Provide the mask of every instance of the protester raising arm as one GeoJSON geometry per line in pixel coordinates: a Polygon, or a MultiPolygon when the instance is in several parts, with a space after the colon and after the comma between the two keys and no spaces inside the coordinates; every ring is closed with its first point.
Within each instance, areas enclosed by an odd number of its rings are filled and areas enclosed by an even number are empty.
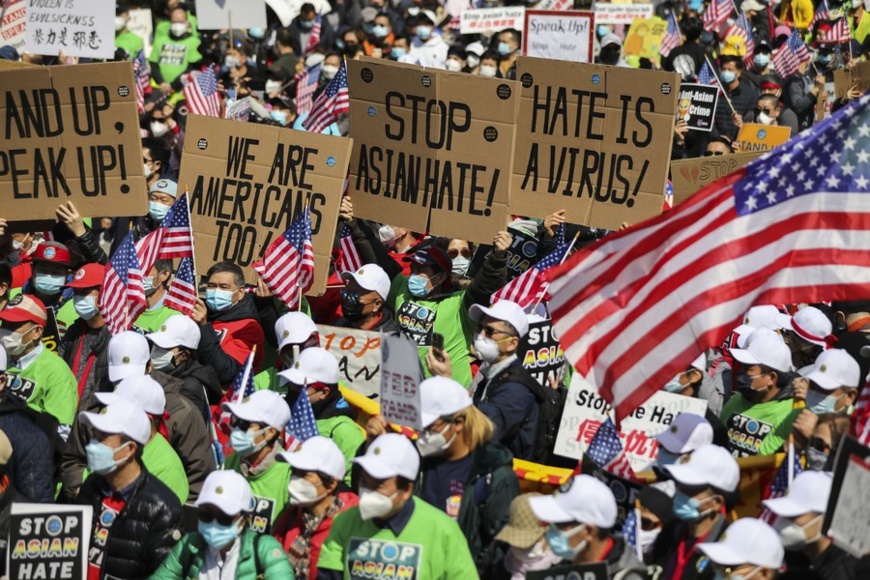
{"type": "MultiPolygon", "coordinates": [[[[108,257],[100,246],[98,237],[91,228],[86,226],[83,219],[71,201],[68,201],[59,205],[56,211],[58,222],[64,225],[66,231],[58,232],[58,238],[62,240],[67,238],[67,231],[73,236],[70,241],[74,242],[84,258],[85,263],[98,263],[105,265],[108,261],[108,257]]],[[[60,229],[57,224],[55,230],[60,229]]]]}
{"type": "Polygon", "coordinates": [[[506,266],[508,255],[507,251],[511,246],[513,239],[510,233],[501,230],[496,235],[493,241],[493,250],[476,275],[464,296],[464,307],[469,308],[474,304],[480,304],[489,305],[492,295],[505,285],[507,281],[507,270],[506,266]]]}
{"type": "Polygon", "coordinates": [[[353,214],[353,205],[350,197],[346,196],[342,199],[339,216],[340,220],[347,224],[350,229],[353,242],[363,263],[379,264],[385,271],[391,279],[402,273],[401,267],[391,258],[386,249],[377,238],[376,233],[370,229],[369,223],[355,218],[353,214]]]}

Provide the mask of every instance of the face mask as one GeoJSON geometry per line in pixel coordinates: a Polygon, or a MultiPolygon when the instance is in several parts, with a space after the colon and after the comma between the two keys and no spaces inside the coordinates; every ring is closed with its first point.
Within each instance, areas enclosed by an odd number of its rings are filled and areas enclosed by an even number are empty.
{"type": "Polygon", "coordinates": [[[478,66],[480,62],[480,58],[476,55],[472,54],[468,54],[467,58],[466,58],[469,69],[473,69],[478,66]]]}
{"type": "Polygon", "coordinates": [[[163,220],[169,211],[170,207],[161,203],[152,201],[149,204],[149,216],[153,219],[159,222],[163,220]]]}
{"type": "Polygon", "coordinates": [[[226,55],[224,63],[227,68],[235,68],[240,66],[240,61],[236,56],[226,55]]]}
{"type": "Polygon", "coordinates": [[[170,26],[170,32],[172,36],[176,37],[180,37],[187,33],[188,29],[188,25],[185,23],[172,23],[170,26]]]}
{"type": "Polygon", "coordinates": [[[494,339],[481,335],[477,335],[474,340],[474,348],[481,360],[489,363],[493,363],[497,361],[501,355],[498,343],[494,339]]]}
{"type": "Polygon", "coordinates": [[[268,94],[277,93],[281,88],[283,84],[279,81],[273,81],[269,80],[271,81],[266,81],[265,86],[265,92],[268,94]]]}
{"type": "Polygon", "coordinates": [[[162,371],[167,371],[171,370],[175,367],[174,354],[172,351],[164,349],[156,345],[152,348],[151,355],[152,366],[157,370],[162,371]]]}
{"type": "Polygon", "coordinates": [[[539,541],[529,549],[522,549],[512,546],[510,547],[510,551],[515,559],[520,562],[529,563],[538,560],[547,553],[547,545],[546,541],[539,541]]]}
{"type": "Polygon", "coordinates": [[[87,463],[89,471],[102,475],[108,474],[113,472],[117,469],[118,464],[114,459],[114,453],[129,444],[129,442],[122,445],[116,448],[112,448],[96,440],[92,439],[86,446],[87,463]]]}
{"type": "Polygon", "coordinates": [[[459,275],[465,275],[466,272],[470,263],[470,259],[463,256],[458,256],[452,260],[452,273],[459,275]]]}
{"type": "MultiPolygon", "coordinates": [[[[423,457],[428,457],[442,455],[450,446],[456,437],[456,432],[448,441],[444,436],[443,431],[439,433],[424,430],[419,436],[416,442],[417,449],[423,457]]],[[[447,427],[443,430],[446,431],[447,427]]]]}
{"type": "Polygon", "coordinates": [[[152,296],[156,290],[153,284],[154,278],[152,275],[147,277],[143,277],[142,282],[143,290],[146,296],[152,296]]]}
{"type": "Polygon", "coordinates": [[[809,544],[814,543],[820,536],[810,539],[806,537],[805,528],[811,525],[823,516],[821,514],[802,526],[787,518],[778,518],[775,523],[774,526],[780,537],[781,542],[784,548],[789,551],[800,551],[809,544]]]}
{"type": "Polygon", "coordinates": [[[700,511],[700,506],[711,497],[700,501],[677,490],[673,500],[673,512],[676,517],[684,521],[692,521],[697,520],[709,513],[709,510],[700,511]]]}
{"type": "Polygon", "coordinates": [[[251,28],[247,31],[250,37],[258,40],[262,39],[265,35],[265,30],[262,28],[251,28]]]}
{"type": "Polygon", "coordinates": [[[747,400],[754,403],[760,402],[766,395],[769,390],[769,387],[759,390],[754,390],[751,386],[753,379],[749,377],[746,373],[740,373],[735,379],[738,392],[747,400]]]}
{"type": "Polygon", "coordinates": [[[375,25],[372,29],[373,35],[378,38],[382,38],[386,37],[389,33],[389,29],[385,26],[381,25],[375,25]]]}
{"type": "Polygon", "coordinates": [[[147,163],[143,165],[143,172],[146,179],[150,178],[153,173],[153,172],[147,163]]]}
{"type": "Polygon", "coordinates": [[[766,67],[769,63],[770,58],[769,55],[763,54],[758,54],[754,56],[754,62],[758,67],[762,68],[766,67]]]}
{"type": "Polygon", "coordinates": [[[807,391],[806,398],[806,407],[816,415],[820,415],[824,413],[836,413],[836,404],[839,398],[834,395],[825,395],[811,389],[807,391]]]}
{"type": "Polygon", "coordinates": [[[810,447],[807,451],[807,469],[814,471],[825,471],[829,458],[829,454],[825,453],[814,448],[810,447]]]}
{"type": "Polygon", "coordinates": [[[48,296],[53,296],[59,293],[62,289],[66,280],[66,276],[62,275],[36,274],[34,281],[34,287],[41,293],[48,296]]]}
{"type": "Polygon", "coordinates": [[[125,19],[121,17],[116,16],[114,20],[115,28],[115,32],[119,32],[125,29],[127,25],[127,23],[125,19]]]}
{"type": "Polygon", "coordinates": [[[151,132],[154,137],[159,138],[165,136],[169,132],[169,128],[165,123],[158,121],[152,121],[150,124],[150,128],[151,132]]]}
{"type": "Polygon", "coordinates": [[[85,320],[90,320],[100,313],[96,304],[96,300],[94,296],[74,296],[73,301],[74,308],[79,317],[85,320]]]}
{"type": "Polygon", "coordinates": [[[497,49],[499,54],[503,55],[507,55],[512,53],[513,51],[508,43],[504,42],[499,42],[497,49]]]}
{"type": "Polygon", "coordinates": [[[479,75],[486,77],[495,77],[497,72],[496,67],[492,66],[485,65],[481,65],[479,69],[479,75]]]}
{"type": "Polygon", "coordinates": [[[244,457],[246,457],[261,450],[267,444],[265,439],[258,444],[254,442],[257,437],[265,433],[266,429],[262,429],[258,431],[243,431],[235,427],[231,432],[230,441],[231,445],[235,452],[244,457]]]}
{"type": "Polygon", "coordinates": [[[225,526],[218,523],[216,519],[209,523],[198,521],[198,531],[203,537],[208,545],[214,550],[219,551],[233,542],[238,536],[240,532],[239,526],[235,523],[225,526]]]}
{"type": "Polygon", "coordinates": [[[428,287],[428,279],[420,275],[412,274],[408,280],[408,288],[410,293],[417,298],[422,298],[426,296],[431,292],[431,288],[428,287]]]}
{"type": "Polygon", "coordinates": [[[233,306],[232,299],[233,292],[226,290],[206,290],[206,304],[209,309],[215,312],[226,310],[233,306]]]}
{"type": "Polygon", "coordinates": [[[657,452],[657,457],[655,461],[655,465],[662,468],[667,465],[671,465],[676,464],[679,459],[680,459],[681,455],[672,453],[668,451],[661,446],[659,446],[657,452]]]}
{"type": "Polygon", "coordinates": [[[566,560],[573,561],[576,556],[586,548],[588,542],[584,540],[580,542],[577,546],[572,548],[570,545],[570,538],[586,528],[584,524],[580,525],[567,531],[562,531],[557,528],[550,526],[545,535],[546,540],[552,552],[558,556],[566,560]]]}
{"type": "Polygon", "coordinates": [[[407,55],[407,50],[402,47],[393,47],[391,50],[391,56],[397,60],[407,55]]]}
{"type": "Polygon", "coordinates": [[[358,51],[359,47],[359,45],[355,43],[351,44],[346,44],[345,49],[345,55],[352,56],[356,55],[358,51]]]}
{"type": "Polygon", "coordinates": [[[310,505],[323,498],[327,493],[318,495],[316,486],[302,477],[296,476],[291,476],[288,487],[289,499],[289,503],[293,505],[310,505]]]}
{"type": "Polygon", "coordinates": [[[647,531],[639,528],[637,531],[637,542],[641,549],[642,553],[646,554],[650,552],[657,538],[661,531],[661,528],[647,531]]]}
{"type": "Polygon", "coordinates": [[[314,20],[300,20],[299,23],[300,28],[304,30],[311,30],[314,26],[314,20]]]}
{"type": "Polygon", "coordinates": [[[818,58],[818,62],[824,65],[826,65],[830,63],[833,59],[833,55],[828,54],[830,55],[819,55],[818,58]]]}
{"type": "Polygon", "coordinates": [[[423,25],[421,25],[416,28],[418,38],[419,37],[422,40],[427,40],[430,38],[433,31],[432,27],[423,25]]]}
{"type": "Polygon", "coordinates": [[[757,118],[758,122],[764,125],[772,125],[775,120],[774,118],[770,116],[763,112],[760,112],[757,118]]]}
{"type": "Polygon", "coordinates": [[[22,334],[17,332],[13,332],[1,338],[0,341],[3,347],[10,356],[16,357],[24,353],[33,341],[23,342],[23,336],[27,333],[22,334]]]}
{"type": "Polygon", "coordinates": [[[270,111],[270,119],[282,125],[286,125],[287,121],[287,113],[283,111],[270,111]]]}
{"type": "Polygon", "coordinates": [[[364,520],[369,520],[375,518],[383,518],[393,510],[393,501],[398,494],[398,490],[390,496],[386,496],[378,492],[364,487],[360,487],[359,500],[359,507],[360,517],[364,520]]]}
{"type": "Polygon", "coordinates": [[[353,322],[361,320],[364,316],[364,305],[359,301],[359,296],[354,293],[344,292],[343,291],[341,304],[342,314],[348,321],[353,322]]]}
{"type": "Polygon", "coordinates": [[[604,25],[598,25],[596,28],[596,34],[599,38],[603,38],[603,37],[611,32],[610,28],[608,26],[604,25]]]}
{"type": "Polygon", "coordinates": [[[332,80],[336,75],[340,67],[333,65],[323,65],[321,69],[322,75],[326,80],[332,80]]]}
{"type": "Polygon", "coordinates": [[[445,64],[446,70],[453,72],[459,72],[462,70],[462,66],[460,62],[454,59],[448,59],[445,64]]]}
{"type": "Polygon", "coordinates": [[[735,72],[727,70],[721,71],[721,79],[725,84],[729,84],[733,82],[737,78],[735,72]]]}
{"type": "Polygon", "coordinates": [[[678,374],[666,384],[662,389],[666,392],[675,393],[680,393],[686,387],[681,384],[679,380],[680,374],[678,374]]]}
{"type": "Polygon", "coordinates": [[[379,228],[379,238],[382,244],[388,248],[394,247],[396,243],[396,236],[395,231],[390,225],[384,225],[379,228]]]}

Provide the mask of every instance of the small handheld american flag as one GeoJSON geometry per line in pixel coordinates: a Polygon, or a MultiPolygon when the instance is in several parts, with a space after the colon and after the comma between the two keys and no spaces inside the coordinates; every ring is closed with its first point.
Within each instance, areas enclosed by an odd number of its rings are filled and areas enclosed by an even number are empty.
{"type": "Polygon", "coordinates": [[[192,258],[182,258],[180,262],[174,278],[168,289],[164,302],[165,306],[172,308],[186,315],[190,314],[196,304],[198,295],[197,288],[195,271],[194,271],[192,258]]]}
{"type": "Polygon", "coordinates": [[[315,20],[310,33],[307,44],[304,51],[305,55],[306,55],[318,49],[320,45],[322,30],[322,16],[318,15],[315,20]]]}
{"type": "Polygon", "coordinates": [[[293,308],[297,305],[301,296],[313,285],[314,259],[311,225],[310,209],[307,205],[303,212],[279,238],[268,247],[262,260],[252,264],[253,268],[260,276],[271,292],[282,300],[288,307],[293,308]]]}
{"type": "Polygon", "coordinates": [[[216,77],[212,68],[209,68],[197,75],[183,88],[183,93],[190,113],[195,114],[213,117],[221,117],[221,100],[216,77]]]}
{"type": "Polygon", "coordinates": [[[140,50],[137,54],[133,61],[133,67],[135,84],[137,107],[139,113],[145,112],[144,103],[145,97],[145,93],[148,89],[150,80],[150,73],[148,65],[144,55],[144,51],[140,50]]]}
{"type": "Polygon", "coordinates": [[[336,265],[336,270],[339,275],[346,272],[353,273],[362,267],[362,260],[353,242],[350,228],[346,224],[342,224],[339,245],[340,253],[336,265]]]}
{"type": "Polygon", "coordinates": [[[793,31],[787,40],[777,51],[772,58],[773,65],[777,72],[784,78],[791,76],[798,72],[800,63],[809,62],[812,58],[807,49],[802,37],[798,31],[793,31]]]}
{"type": "Polygon", "coordinates": [[[157,228],[141,239],[136,245],[137,256],[143,273],[149,274],[156,260],[193,257],[193,235],[188,204],[187,193],[183,193],[175,202],[157,228]]]}
{"type": "Polygon", "coordinates": [[[291,419],[287,426],[285,433],[285,449],[289,451],[294,451],[306,440],[319,434],[314,413],[305,389],[303,388],[296,400],[291,410],[291,419]]]}
{"type": "Polygon", "coordinates": [[[511,281],[493,295],[492,300],[493,304],[499,300],[507,300],[515,302],[525,309],[538,303],[543,299],[549,285],[543,273],[546,269],[560,264],[568,253],[573,243],[563,242],[552,252],[521,275],[511,281]]]}
{"type": "Polygon", "coordinates": [[[137,317],[146,308],[146,302],[141,272],[133,241],[133,235],[131,231],[122,241],[108,265],[105,278],[100,296],[100,311],[103,315],[107,326],[113,335],[128,330],[137,317]]]}
{"type": "MultiPolygon", "coordinates": [[[[253,363],[256,352],[255,346],[250,353],[243,367],[235,379],[232,386],[224,396],[222,402],[240,403],[253,394],[255,390],[253,363]]],[[[221,410],[219,420],[219,426],[224,433],[229,433],[231,429],[230,426],[231,413],[223,409],[221,404],[221,410]]]]}
{"type": "Polygon", "coordinates": [[[625,479],[635,480],[635,474],[625,454],[624,449],[612,420],[608,417],[600,426],[594,436],[586,453],[597,465],[612,474],[625,479]]]}
{"type": "Polygon", "coordinates": [[[660,48],[659,52],[661,56],[667,57],[671,51],[682,44],[682,35],[675,15],[672,11],[668,16],[666,32],[660,44],[660,48]]]}
{"type": "MultiPolygon", "coordinates": [[[[772,499],[787,495],[789,484],[789,462],[786,457],[782,462],[770,486],[768,495],[763,499],[772,499]]],[[[758,518],[772,525],[776,519],[776,515],[772,511],[765,507],[758,518]]],[[[799,461],[793,461],[793,468],[792,479],[802,472],[802,469],[799,461]]]]}
{"type": "Polygon", "coordinates": [[[316,100],[313,105],[309,115],[303,122],[303,126],[306,131],[317,133],[325,131],[329,126],[337,121],[339,115],[349,111],[349,103],[348,80],[346,65],[343,61],[340,69],[316,100]]]}
{"type": "Polygon", "coordinates": [[[296,74],[294,80],[296,83],[296,97],[295,102],[297,115],[310,111],[313,105],[313,96],[317,89],[321,73],[321,64],[319,63],[311,67],[306,69],[296,74]]]}

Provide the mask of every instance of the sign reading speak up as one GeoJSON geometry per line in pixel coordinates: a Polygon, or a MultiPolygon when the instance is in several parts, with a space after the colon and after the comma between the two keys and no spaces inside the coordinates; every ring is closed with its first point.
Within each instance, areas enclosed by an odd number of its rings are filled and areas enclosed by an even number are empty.
{"type": "Polygon", "coordinates": [[[614,230],[624,222],[634,223],[660,213],[666,184],[679,86],[679,74],[519,57],[518,75],[522,89],[511,188],[510,208],[512,213],[542,218],[559,209],[567,209],[572,222],[614,230]]]}
{"type": "MultiPolygon", "coordinates": [[[[272,242],[283,233],[303,210],[306,203],[310,203],[315,264],[315,280],[309,295],[323,293],[328,275],[330,258],[351,145],[351,139],[192,115],[188,119],[179,185],[189,189],[198,264],[203,272],[215,262],[230,261],[244,268],[260,258],[272,242]]],[[[247,268],[250,282],[256,279],[253,269],[247,268]]]]}
{"type": "Polygon", "coordinates": [[[517,83],[388,62],[378,59],[363,58],[347,62],[349,77],[351,132],[354,144],[349,173],[349,192],[353,199],[355,216],[381,222],[402,224],[416,231],[480,242],[490,242],[495,234],[505,228],[518,96],[517,83]]]}
{"type": "Polygon", "coordinates": [[[54,219],[56,209],[60,203],[71,200],[82,215],[142,216],[147,212],[147,197],[141,159],[141,145],[131,62],[67,66],[0,68],[0,187],[0,205],[3,217],[11,221],[54,219]]]}

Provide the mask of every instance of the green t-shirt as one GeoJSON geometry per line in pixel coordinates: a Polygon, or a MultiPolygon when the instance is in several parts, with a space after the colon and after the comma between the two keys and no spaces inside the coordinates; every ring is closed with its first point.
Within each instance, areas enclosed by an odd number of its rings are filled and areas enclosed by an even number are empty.
{"type": "Polygon", "coordinates": [[[125,51],[131,60],[135,59],[138,54],[144,47],[144,42],[139,36],[129,31],[125,31],[115,36],[115,46],[125,51]]]}
{"type": "Polygon", "coordinates": [[[199,62],[202,58],[199,52],[200,40],[196,34],[188,34],[180,38],[174,38],[169,34],[168,28],[164,31],[159,29],[155,32],[155,36],[152,51],[149,57],[149,62],[157,64],[165,82],[172,83],[182,74],[188,70],[190,64],[199,62]]]}
{"type": "Polygon", "coordinates": [[[189,494],[189,484],[183,464],[175,450],[162,434],[156,433],[144,448],[142,460],[147,470],[170,488],[178,497],[182,505],[187,502],[189,494]]]}
{"type": "Polygon", "coordinates": [[[735,393],[724,406],[720,418],[727,429],[728,439],[728,448],[735,457],[745,457],[759,455],[770,455],[776,453],[791,433],[794,421],[803,409],[793,409],[793,399],[775,400],[757,404],[751,403],[739,393],[735,393]]]}
{"type": "Polygon", "coordinates": [[[388,303],[393,305],[397,323],[403,333],[417,343],[421,362],[425,377],[431,376],[425,363],[426,354],[428,350],[433,332],[443,335],[445,349],[448,353],[453,367],[453,379],[467,387],[471,384],[472,378],[469,356],[469,348],[473,334],[473,323],[464,304],[465,292],[459,291],[436,301],[416,298],[411,295],[408,289],[408,276],[397,276],[393,281],[388,303]]]}
{"type": "Polygon", "coordinates": [[[10,376],[5,388],[27,402],[28,406],[36,411],[48,413],[55,417],[62,426],[67,426],[64,435],[68,434],[68,427],[72,425],[75,419],[78,402],[78,387],[75,377],[65,362],[55,353],[39,345],[40,353],[23,369],[13,366],[11,360],[7,372],[10,376]]]}
{"type": "MultiPolygon", "coordinates": [[[[290,477],[290,466],[284,461],[275,461],[270,467],[260,474],[253,476],[246,476],[254,496],[255,506],[250,528],[260,533],[270,534],[272,526],[288,502],[288,488],[290,477]]],[[[241,457],[234,452],[225,462],[225,469],[236,471],[243,474],[241,467],[241,457]]]]}
{"type": "Polygon", "coordinates": [[[279,393],[283,395],[287,394],[286,382],[284,382],[284,386],[280,385],[281,381],[276,368],[272,365],[254,376],[254,386],[256,391],[263,390],[271,390],[279,393]]]}
{"type": "Polygon", "coordinates": [[[338,416],[316,421],[319,434],[333,440],[342,452],[346,460],[346,475],[344,480],[346,484],[351,485],[352,462],[365,439],[365,434],[351,418],[346,416],[338,416]]]}
{"type": "Polygon", "coordinates": [[[388,527],[380,528],[370,520],[362,520],[357,505],[335,516],[328,538],[323,545],[317,565],[319,569],[343,571],[344,580],[370,578],[414,578],[422,580],[448,580],[477,579],[478,575],[465,538],[457,523],[443,512],[417,498],[411,498],[415,505],[413,514],[401,533],[397,537],[388,527]]]}
{"type": "Polygon", "coordinates": [[[181,314],[181,313],[171,308],[161,304],[155,308],[151,309],[147,309],[140,314],[134,322],[132,330],[142,333],[151,333],[159,331],[167,319],[173,316],[181,314]]]}

